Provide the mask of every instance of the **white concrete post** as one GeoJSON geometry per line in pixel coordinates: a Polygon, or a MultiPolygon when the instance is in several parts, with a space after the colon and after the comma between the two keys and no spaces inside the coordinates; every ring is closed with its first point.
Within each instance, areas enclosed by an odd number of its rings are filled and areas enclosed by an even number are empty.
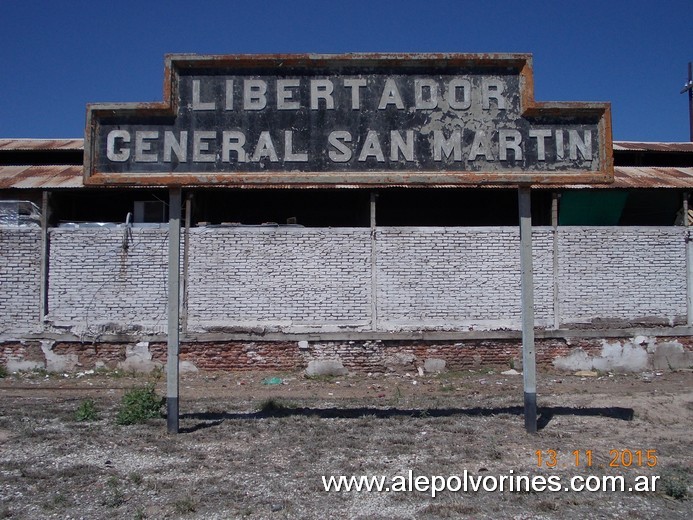
{"type": "Polygon", "coordinates": [[[518,192],[520,227],[521,255],[521,285],[522,319],[523,369],[524,395],[524,408],[525,428],[528,433],[537,433],[536,380],[536,368],[534,334],[534,319],[533,270],[531,226],[531,191],[529,186],[520,186],[518,192]]]}

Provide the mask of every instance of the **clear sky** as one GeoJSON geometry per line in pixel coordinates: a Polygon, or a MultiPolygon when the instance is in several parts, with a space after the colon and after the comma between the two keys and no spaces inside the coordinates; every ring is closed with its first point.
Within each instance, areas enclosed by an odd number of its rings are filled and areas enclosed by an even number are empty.
{"type": "Polygon", "coordinates": [[[534,55],[535,97],[538,101],[611,101],[614,140],[689,141],[688,97],[680,92],[687,78],[687,63],[693,60],[693,0],[618,0],[544,1],[342,0],[162,1],[130,0],[106,1],[0,0],[0,138],[63,138],[83,136],[86,103],[94,102],[141,102],[162,100],[164,54],[171,53],[235,54],[249,53],[444,52],[528,52],[534,55]]]}

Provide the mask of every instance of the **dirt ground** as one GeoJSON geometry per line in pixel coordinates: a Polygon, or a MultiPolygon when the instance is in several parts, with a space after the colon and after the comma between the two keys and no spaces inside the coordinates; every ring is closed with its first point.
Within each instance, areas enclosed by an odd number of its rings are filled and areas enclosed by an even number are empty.
{"type": "MultiPolygon", "coordinates": [[[[116,373],[56,375],[34,372],[0,378],[0,519],[108,519],[219,518],[279,519],[598,518],[690,518],[693,411],[693,373],[686,371],[588,377],[541,371],[538,378],[539,434],[525,434],[522,412],[522,377],[483,370],[432,375],[384,374],[307,379],[300,373],[185,374],[181,376],[181,434],[167,435],[164,417],[133,426],[117,426],[115,418],[124,391],[151,382],[156,376],[116,373]],[[657,477],[655,491],[564,491],[571,476],[596,477],[622,475],[628,487],[640,476],[657,477]],[[321,476],[386,476],[395,491],[325,491],[321,476]],[[421,478],[417,490],[408,491],[416,477],[463,477],[465,470],[473,480],[482,477],[487,490],[441,491],[434,497],[421,478]],[[503,476],[560,477],[561,491],[522,488],[493,491],[493,479],[503,476]],[[74,411],[88,398],[94,399],[99,415],[96,421],[77,422],[74,411]]],[[[165,380],[157,379],[157,394],[165,396],[165,380]]],[[[462,481],[450,479],[454,488],[462,481]]]]}

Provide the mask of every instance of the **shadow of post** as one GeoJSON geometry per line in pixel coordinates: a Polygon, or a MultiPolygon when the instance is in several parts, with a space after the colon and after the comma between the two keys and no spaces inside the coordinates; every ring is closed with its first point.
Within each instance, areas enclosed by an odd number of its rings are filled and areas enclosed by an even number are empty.
{"type": "MultiPolygon", "coordinates": [[[[500,415],[524,415],[523,406],[492,407],[408,409],[363,407],[353,408],[320,408],[284,406],[280,405],[254,412],[204,412],[181,414],[179,419],[204,421],[193,426],[181,428],[180,433],[190,433],[203,429],[217,426],[228,420],[270,419],[293,416],[314,417],[325,419],[355,419],[365,417],[380,419],[405,416],[416,418],[455,417],[484,417],[500,415]]],[[[631,421],[634,416],[633,408],[613,407],[590,407],[586,408],[562,407],[538,407],[538,430],[544,429],[554,416],[602,417],[608,419],[631,421]]]]}

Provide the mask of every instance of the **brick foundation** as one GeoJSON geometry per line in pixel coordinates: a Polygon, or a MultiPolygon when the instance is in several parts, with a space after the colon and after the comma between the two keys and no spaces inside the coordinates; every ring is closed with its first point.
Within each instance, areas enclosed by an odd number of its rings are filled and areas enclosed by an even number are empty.
{"type": "MultiPolygon", "coordinates": [[[[352,341],[312,342],[280,341],[267,342],[248,341],[181,343],[180,360],[194,365],[198,370],[213,371],[292,371],[305,369],[311,360],[339,359],[346,369],[352,372],[416,371],[429,358],[444,359],[448,370],[478,369],[484,367],[521,369],[522,361],[521,340],[427,341],[352,341]]],[[[102,367],[114,369],[126,360],[126,349],[132,345],[121,343],[36,342],[38,341],[0,343],[0,364],[9,366],[13,363],[31,362],[38,368],[49,366],[44,349],[49,349],[51,356],[71,360],[73,364],[60,369],[67,371],[87,370],[102,367]]],[[[562,339],[540,339],[535,342],[537,366],[550,368],[556,358],[567,356],[579,349],[589,356],[599,357],[605,343],[631,342],[633,338],[612,338],[607,340],[591,339],[568,340],[562,339]]],[[[153,342],[145,345],[151,355],[151,361],[163,366],[166,362],[167,346],[161,342],[153,342]]],[[[651,344],[674,343],[681,345],[686,352],[693,352],[693,338],[689,337],[647,339],[651,344]]]]}

